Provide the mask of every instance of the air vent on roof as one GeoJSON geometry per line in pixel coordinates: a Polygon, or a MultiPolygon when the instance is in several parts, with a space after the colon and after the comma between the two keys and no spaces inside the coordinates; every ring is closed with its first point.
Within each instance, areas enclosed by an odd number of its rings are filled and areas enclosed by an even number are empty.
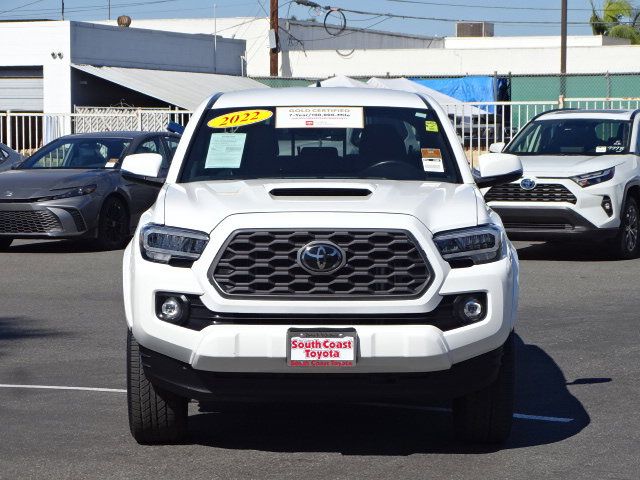
{"type": "Polygon", "coordinates": [[[347,188],[275,188],[270,191],[270,195],[277,197],[360,197],[364,197],[368,196],[372,193],[369,189],[347,188]]]}

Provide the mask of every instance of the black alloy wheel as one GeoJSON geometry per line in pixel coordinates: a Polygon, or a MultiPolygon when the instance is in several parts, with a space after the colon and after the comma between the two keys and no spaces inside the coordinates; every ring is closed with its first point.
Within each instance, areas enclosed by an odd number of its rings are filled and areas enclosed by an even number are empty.
{"type": "Polygon", "coordinates": [[[625,202],[621,216],[621,223],[619,232],[616,238],[616,246],[617,254],[620,258],[625,259],[635,258],[638,254],[639,245],[638,238],[640,227],[639,211],[637,201],[632,197],[628,197],[625,202]]]}
{"type": "Polygon", "coordinates": [[[113,250],[123,248],[128,241],[130,233],[129,227],[130,217],[126,206],[124,202],[118,198],[114,197],[108,197],[104,203],[101,210],[99,219],[97,243],[99,247],[105,250],[113,250]]]}

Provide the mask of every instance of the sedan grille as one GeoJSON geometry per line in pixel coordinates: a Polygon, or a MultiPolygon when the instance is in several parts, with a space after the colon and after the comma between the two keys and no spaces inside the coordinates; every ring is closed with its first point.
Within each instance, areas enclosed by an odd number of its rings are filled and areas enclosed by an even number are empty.
{"type": "Polygon", "coordinates": [[[537,184],[532,190],[525,190],[517,183],[512,183],[493,187],[484,195],[487,202],[493,201],[508,202],[522,202],[526,201],[537,202],[567,202],[575,204],[577,200],[575,196],[564,186],[560,184],[537,184]]]}
{"type": "Polygon", "coordinates": [[[27,211],[0,211],[0,233],[16,234],[27,233],[47,233],[55,231],[61,231],[62,229],[59,219],[51,212],[45,210],[27,211]]]}
{"type": "Polygon", "coordinates": [[[354,230],[346,231],[295,231],[289,230],[259,231],[248,231],[240,230],[233,233],[221,249],[210,270],[210,278],[224,295],[239,296],[318,297],[322,296],[365,297],[383,296],[412,297],[421,294],[428,286],[432,278],[431,270],[411,235],[404,231],[354,230]],[[298,251],[311,242],[331,242],[341,248],[345,255],[345,264],[332,274],[313,274],[302,268],[298,262],[298,251]]]}

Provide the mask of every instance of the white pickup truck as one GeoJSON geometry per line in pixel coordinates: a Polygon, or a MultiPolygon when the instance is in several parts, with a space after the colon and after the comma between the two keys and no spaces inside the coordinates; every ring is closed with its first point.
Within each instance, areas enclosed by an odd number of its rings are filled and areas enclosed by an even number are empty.
{"type": "MultiPolygon", "coordinates": [[[[143,215],[134,238],[124,253],[124,296],[128,336],[128,400],[131,432],[139,443],[175,442],[186,435],[188,401],[337,401],[344,402],[452,399],[455,429],[461,439],[474,442],[502,442],[510,435],[514,390],[513,332],[517,314],[518,259],[497,215],[486,206],[479,188],[512,181],[522,173],[518,157],[503,155],[482,157],[475,177],[445,112],[430,99],[416,94],[374,89],[303,88],[235,92],[213,96],[197,110],[185,131],[155,205],[143,215]]],[[[161,158],[150,154],[122,165],[127,179],[155,183],[161,158]]]]}

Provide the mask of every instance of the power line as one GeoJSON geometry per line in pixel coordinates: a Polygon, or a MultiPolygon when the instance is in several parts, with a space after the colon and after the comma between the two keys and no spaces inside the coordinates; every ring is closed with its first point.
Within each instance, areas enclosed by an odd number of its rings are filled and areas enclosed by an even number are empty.
{"type": "MultiPolygon", "coordinates": [[[[484,9],[507,10],[515,10],[538,11],[553,11],[558,12],[562,10],[560,8],[546,7],[535,7],[517,6],[495,5],[456,4],[418,0],[384,0],[387,1],[397,3],[416,4],[438,6],[484,9]]],[[[586,11],[591,12],[592,8],[569,8],[568,11],[586,11]]]]}
{"type": "Polygon", "coordinates": [[[36,0],[29,3],[24,4],[20,6],[18,6],[8,10],[0,11],[0,14],[8,13],[16,11],[28,6],[34,5],[35,4],[40,3],[44,0],[36,0]]]}

